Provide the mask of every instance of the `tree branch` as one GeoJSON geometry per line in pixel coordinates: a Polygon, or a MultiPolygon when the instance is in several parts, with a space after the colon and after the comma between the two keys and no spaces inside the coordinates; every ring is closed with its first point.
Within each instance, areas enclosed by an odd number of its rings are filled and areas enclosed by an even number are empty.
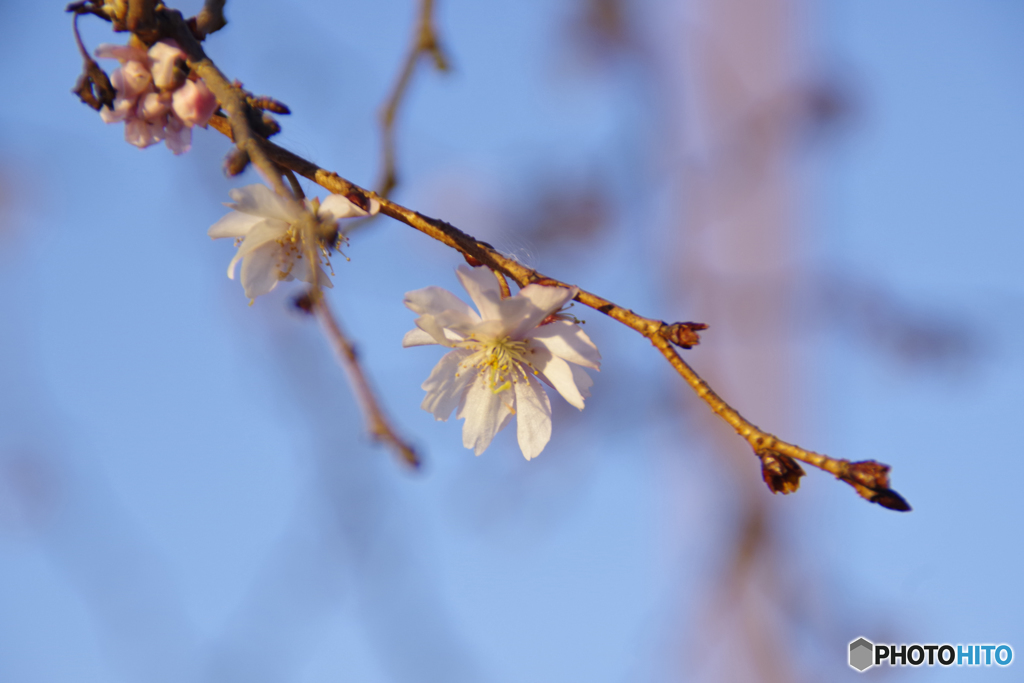
{"type": "MultiPolygon", "coordinates": [[[[359,363],[356,348],[343,332],[337,319],[333,314],[323,297],[318,291],[311,290],[306,299],[307,304],[315,314],[332,344],[353,388],[364,414],[368,429],[372,437],[385,443],[391,448],[411,467],[418,468],[421,462],[415,450],[397,435],[385,416],[359,363]]],[[[300,307],[307,308],[300,302],[300,307]]]]}
{"type": "Polygon", "coordinates": [[[205,54],[201,45],[177,10],[164,9],[160,13],[164,32],[175,39],[187,57],[189,66],[206,84],[216,97],[222,108],[227,114],[230,122],[231,137],[240,151],[245,152],[265,180],[282,196],[291,196],[281,177],[280,172],[264,151],[251,127],[249,117],[254,115],[245,93],[238,87],[231,83],[217,67],[205,54]]]}
{"type": "Polygon", "coordinates": [[[215,32],[223,28],[228,23],[224,16],[223,11],[226,0],[205,0],[202,10],[193,18],[189,20],[190,25],[194,23],[192,30],[198,40],[202,41],[211,33],[215,32]]]}
{"type": "MultiPolygon", "coordinates": [[[[575,300],[600,312],[633,329],[650,340],[693,390],[720,417],[737,431],[751,446],[765,468],[764,476],[773,492],[789,493],[796,490],[802,470],[788,459],[795,459],[826,471],[849,484],[864,498],[893,510],[909,511],[910,507],[903,498],[889,487],[888,466],[872,461],[851,462],[810,451],[784,441],[754,425],[722,399],[682,358],[672,345],[693,346],[699,339],[695,331],[706,328],[698,323],[677,323],[670,325],[662,321],[645,317],[580,288],[575,300]]],[[[343,195],[361,206],[367,206],[371,198],[380,202],[381,212],[455,249],[476,262],[507,275],[521,287],[531,284],[568,287],[573,285],[545,276],[502,254],[485,242],[478,240],[445,222],[425,216],[393,202],[266,140],[260,139],[258,144],[274,162],[315,182],[333,193],[343,195]]],[[[210,119],[213,127],[228,135],[229,128],[221,116],[210,119]]]]}
{"type": "Polygon", "coordinates": [[[421,0],[419,18],[415,38],[405,60],[390,94],[380,112],[380,120],[382,140],[382,167],[380,179],[377,184],[379,196],[388,197],[398,182],[396,165],[395,140],[395,124],[398,111],[405,98],[414,71],[422,56],[432,56],[436,68],[440,71],[447,71],[449,66],[439,41],[433,20],[434,0],[421,0]]]}

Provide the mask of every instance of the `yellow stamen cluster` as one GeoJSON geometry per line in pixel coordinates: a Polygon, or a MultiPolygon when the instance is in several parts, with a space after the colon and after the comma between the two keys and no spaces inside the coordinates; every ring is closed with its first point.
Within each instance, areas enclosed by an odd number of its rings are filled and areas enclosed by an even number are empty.
{"type": "Polygon", "coordinates": [[[514,341],[507,337],[499,339],[478,340],[473,337],[462,344],[476,351],[462,364],[462,368],[477,366],[487,378],[493,393],[497,394],[511,388],[518,374],[525,379],[526,371],[523,366],[533,367],[527,359],[527,343],[523,341],[514,341]]]}

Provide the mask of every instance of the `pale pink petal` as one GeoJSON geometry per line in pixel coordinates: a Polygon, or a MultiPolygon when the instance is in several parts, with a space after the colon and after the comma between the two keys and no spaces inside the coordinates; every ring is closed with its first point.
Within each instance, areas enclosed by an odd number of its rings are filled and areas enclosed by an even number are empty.
{"type": "Polygon", "coordinates": [[[519,380],[514,383],[518,442],[525,459],[530,460],[540,454],[550,439],[552,429],[550,401],[542,386],[531,376],[527,376],[526,380],[519,380]]]}
{"type": "Polygon", "coordinates": [[[165,130],[166,137],[165,144],[175,155],[179,155],[189,151],[191,145],[192,133],[191,129],[187,126],[176,116],[172,114],[168,116],[165,130]]]}
{"type": "Polygon", "coordinates": [[[218,106],[216,98],[203,81],[194,81],[188,80],[181,87],[174,91],[173,98],[173,108],[178,117],[188,126],[205,126],[218,106]]]}
{"type": "Polygon", "coordinates": [[[127,62],[119,69],[115,71],[115,75],[119,74],[117,79],[112,78],[111,82],[119,94],[127,98],[135,98],[147,90],[151,82],[151,74],[145,64],[133,60],[127,62]]]}
{"type": "Polygon", "coordinates": [[[231,211],[219,220],[208,229],[208,235],[213,239],[229,237],[234,238],[245,236],[257,223],[265,220],[259,217],[235,211],[231,211]]]}
{"type": "Polygon", "coordinates": [[[490,269],[484,266],[472,268],[460,265],[457,269],[457,275],[479,311],[482,318],[486,320],[499,318],[500,289],[496,277],[490,269]]]}
{"type": "Polygon", "coordinates": [[[514,411],[514,394],[508,390],[497,393],[493,392],[488,382],[478,373],[464,394],[456,417],[465,419],[463,430],[463,443],[466,448],[473,449],[476,455],[482,454],[490,444],[497,432],[507,424],[507,419],[514,411]]]}
{"type": "Polygon", "coordinates": [[[156,92],[150,92],[140,97],[137,109],[137,115],[152,123],[163,122],[163,118],[168,112],[170,108],[170,104],[167,98],[156,92]]]}
{"type": "Polygon", "coordinates": [[[516,297],[528,300],[532,305],[528,314],[516,322],[514,329],[510,330],[512,339],[520,339],[549,315],[557,311],[579,291],[575,288],[555,287],[531,284],[521,290],[516,297]]]}
{"type": "Polygon", "coordinates": [[[126,118],[125,133],[125,137],[126,141],[138,147],[143,148],[150,146],[160,141],[161,137],[159,130],[142,119],[135,117],[126,118]]]}
{"type": "Polygon", "coordinates": [[[336,220],[369,215],[366,211],[357,206],[345,197],[338,194],[331,194],[321,202],[318,216],[324,220],[332,219],[336,220]]]}
{"type": "Polygon", "coordinates": [[[177,81],[182,77],[175,74],[175,67],[178,59],[185,60],[185,54],[178,46],[176,41],[166,39],[157,42],[148,50],[148,55],[152,62],[152,72],[154,83],[158,89],[172,89],[180,85],[177,81]]]}
{"type": "Polygon", "coordinates": [[[100,111],[101,119],[106,123],[112,123],[124,121],[129,115],[134,113],[135,101],[131,99],[126,99],[118,96],[114,101],[114,108],[112,109],[106,106],[102,107],[100,111]]]}
{"type": "Polygon", "coordinates": [[[584,409],[584,398],[575,383],[571,366],[565,361],[553,355],[544,346],[535,346],[530,344],[528,357],[535,370],[539,371],[544,379],[560,393],[567,402],[580,410],[584,409]]]}
{"type": "Polygon", "coordinates": [[[263,217],[276,219],[289,223],[297,221],[301,216],[302,210],[297,203],[278,195],[263,184],[253,184],[239,188],[234,188],[228,193],[235,203],[226,205],[240,212],[263,217]]]}
{"type": "Polygon", "coordinates": [[[567,321],[556,321],[535,328],[525,335],[525,339],[534,341],[545,346],[551,353],[570,362],[597,370],[600,366],[600,353],[594,344],[578,324],[567,321]]]}
{"type": "Polygon", "coordinates": [[[460,364],[471,355],[467,350],[458,349],[448,353],[438,362],[427,379],[421,386],[427,393],[421,405],[423,409],[433,414],[438,421],[446,421],[460,402],[468,387],[477,377],[477,368],[470,368],[460,371],[460,364]]]}
{"type": "Polygon", "coordinates": [[[101,44],[96,49],[94,54],[98,58],[105,58],[116,59],[123,63],[131,60],[145,63],[148,58],[145,50],[127,45],[107,44],[101,44]]]}

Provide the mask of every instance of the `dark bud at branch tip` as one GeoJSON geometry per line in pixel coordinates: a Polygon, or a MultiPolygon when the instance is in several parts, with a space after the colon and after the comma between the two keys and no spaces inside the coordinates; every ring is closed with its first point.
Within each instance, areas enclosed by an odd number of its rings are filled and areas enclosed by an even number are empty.
{"type": "Polygon", "coordinates": [[[906,512],[912,510],[911,506],[897,493],[890,489],[884,491],[878,492],[872,497],[871,501],[891,510],[906,512]]]}
{"type": "Polygon", "coordinates": [[[762,477],[771,492],[787,494],[797,491],[800,485],[800,477],[804,476],[805,472],[797,462],[788,456],[772,451],[764,451],[757,454],[762,463],[762,477]]]}
{"type": "Polygon", "coordinates": [[[663,327],[661,331],[662,335],[671,342],[683,348],[689,349],[700,343],[699,331],[708,329],[708,325],[703,323],[691,322],[678,322],[663,327]]]}
{"type": "Polygon", "coordinates": [[[868,500],[889,509],[897,511],[911,511],[911,506],[901,496],[889,487],[889,466],[869,460],[849,463],[844,472],[838,478],[852,485],[859,495],[868,500]]]}

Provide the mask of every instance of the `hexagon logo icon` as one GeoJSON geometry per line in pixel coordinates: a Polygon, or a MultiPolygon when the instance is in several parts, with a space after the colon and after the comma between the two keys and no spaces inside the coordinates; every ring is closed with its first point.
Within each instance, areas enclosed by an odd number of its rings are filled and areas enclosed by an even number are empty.
{"type": "Polygon", "coordinates": [[[861,637],[849,644],[849,665],[858,671],[862,672],[873,665],[873,644],[865,638],[861,637]]]}

